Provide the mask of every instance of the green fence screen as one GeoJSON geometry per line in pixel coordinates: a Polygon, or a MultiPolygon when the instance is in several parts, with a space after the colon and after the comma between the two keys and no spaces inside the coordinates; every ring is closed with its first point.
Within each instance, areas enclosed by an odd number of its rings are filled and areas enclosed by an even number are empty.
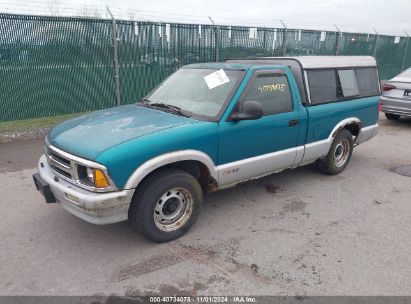
{"type": "MultiPolygon", "coordinates": [[[[56,17],[0,14],[0,121],[6,121],[90,111],[115,106],[116,101],[113,60],[114,56],[112,20],[100,19],[56,17]]],[[[136,102],[174,71],[185,64],[212,61],[223,61],[229,58],[240,58],[264,56],[326,55],[371,55],[376,57],[379,67],[381,79],[389,79],[411,65],[411,48],[408,37],[400,37],[307,30],[244,27],[144,22],[137,22],[118,20],[117,25],[120,40],[118,52],[120,67],[120,82],[121,104],[136,102]]]]}

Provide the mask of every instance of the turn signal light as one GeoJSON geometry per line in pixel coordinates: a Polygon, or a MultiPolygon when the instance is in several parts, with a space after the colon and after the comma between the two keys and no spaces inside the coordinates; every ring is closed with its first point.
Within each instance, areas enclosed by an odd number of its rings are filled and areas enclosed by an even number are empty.
{"type": "Polygon", "coordinates": [[[95,187],[100,188],[106,188],[110,185],[108,180],[106,176],[102,171],[98,169],[94,169],[94,179],[95,187]]]}

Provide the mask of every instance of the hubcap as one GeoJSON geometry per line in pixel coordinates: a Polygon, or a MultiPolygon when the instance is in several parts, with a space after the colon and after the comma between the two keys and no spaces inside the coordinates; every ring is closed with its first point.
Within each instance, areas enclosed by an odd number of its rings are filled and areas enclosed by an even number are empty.
{"type": "Polygon", "coordinates": [[[334,152],[334,163],[336,167],[342,167],[347,161],[349,156],[350,150],[350,144],[348,140],[349,139],[343,138],[336,146],[334,152]]]}
{"type": "Polygon", "coordinates": [[[155,226],[156,224],[157,228],[163,231],[168,232],[176,230],[180,228],[188,221],[191,216],[193,209],[193,199],[189,191],[183,188],[173,188],[164,193],[159,199],[156,204],[153,215],[155,226]]]}

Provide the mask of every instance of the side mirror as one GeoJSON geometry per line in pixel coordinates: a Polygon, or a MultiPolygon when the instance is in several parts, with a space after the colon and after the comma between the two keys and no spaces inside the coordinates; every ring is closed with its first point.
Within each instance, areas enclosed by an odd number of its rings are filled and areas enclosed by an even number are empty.
{"type": "Polygon", "coordinates": [[[255,120],[261,118],[263,115],[263,109],[261,104],[257,101],[245,101],[242,105],[240,112],[234,113],[231,117],[233,121],[248,120],[255,120]]]}

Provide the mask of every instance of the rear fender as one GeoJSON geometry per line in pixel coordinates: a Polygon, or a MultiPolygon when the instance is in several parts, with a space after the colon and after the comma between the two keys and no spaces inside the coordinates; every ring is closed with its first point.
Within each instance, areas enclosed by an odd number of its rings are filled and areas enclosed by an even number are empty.
{"type": "Polygon", "coordinates": [[[343,120],[338,123],[333,129],[330,134],[326,139],[307,144],[305,146],[305,151],[299,166],[305,165],[313,162],[325,156],[328,152],[335,137],[338,133],[340,131],[348,126],[353,125],[357,127],[358,126],[360,131],[362,126],[361,120],[357,117],[351,117],[343,120]]]}

